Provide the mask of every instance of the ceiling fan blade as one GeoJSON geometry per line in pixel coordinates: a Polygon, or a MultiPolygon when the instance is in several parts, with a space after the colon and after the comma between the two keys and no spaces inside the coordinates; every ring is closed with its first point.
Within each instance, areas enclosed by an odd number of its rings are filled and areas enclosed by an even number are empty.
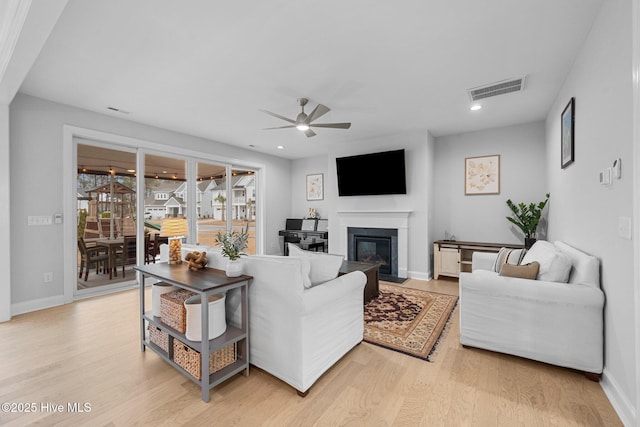
{"type": "Polygon", "coordinates": [[[305,131],[304,132],[307,137],[312,137],[316,135],[317,134],[310,129],[309,129],[305,131]]]}
{"type": "Polygon", "coordinates": [[[351,123],[326,123],[324,124],[311,124],[308,126],[313,127],[334,128],[345,129],[349,129],[351,125],[351,123]]]}
{"type": "Polygon", "coordinates": [[[266,110],[262,110],[262,108],[260,111],[275,117],[293,124],[296,124],[296,121],[280,115],[266,110]]]}
{"type": "Polygon", "coordinates": [[[322,104],[318,104],[314,109],[308,116],[304,122],[308,124],[322,116],[330,111],[330,109],[322,104]]]}
{"type": "Polygon", "coordinates": [[[263,130],[281,129],[288,128],[293,128],[296,126],[294,125],[286,125],[288,126],[273,127],[267,128],[263,128],[263,130]]]}

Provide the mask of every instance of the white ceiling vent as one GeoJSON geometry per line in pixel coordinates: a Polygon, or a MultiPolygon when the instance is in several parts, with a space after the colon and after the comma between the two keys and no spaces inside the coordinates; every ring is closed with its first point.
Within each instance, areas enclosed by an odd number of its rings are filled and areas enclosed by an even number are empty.
{"type": "Polygon", "coordinates": [[[500,95],[524,90],[524,87],[526,76],[519,78],[506,80],[474,88],[468,89],[469,96],[472,101],[477,101],[483,99],[500,95]]]}

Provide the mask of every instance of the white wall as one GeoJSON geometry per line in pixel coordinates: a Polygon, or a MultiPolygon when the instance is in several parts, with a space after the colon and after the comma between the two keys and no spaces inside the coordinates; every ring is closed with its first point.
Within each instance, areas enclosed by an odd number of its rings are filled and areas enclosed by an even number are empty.
{"type": "Polygon", "coordinates": [[[631,2],[623,0],[604,1],[600,13],[547,117],[546,126],[547,154],[547,171],[553,203],[549,219],[549,239],[562,240],[600,258],[601,262],[601,285],[606,295],[605,318],[605,370],[602,384],[610,399],[627,425],[637,424],[631,421],[637,411],[635,390],[636,362],[634,318],[634,259],[632,242],[618,235],[618,222],[621,217],[633,218],[633,158],[632,125],[633,121],[632,74],[632,35],[631,2]],[[563,170],[560,166],[560,114],[572,96],[576,98],[575,139],[575,162],[563,170]],[[615,180],[611,186],[601,186],[598,182],[598,172],[610,166],[617,157],[622,159],[622,180],[615,180]]]}
{"type": "Polygon", "coordinates": [[[429,222],[429,184],[433,171],[433,137],[427,132],[415,132],[376,138],[364,141],[355,141],[332,148],[328,156],[323,156],[294,160],[292,167],[292,211],[296,216],[306,213],[307,207],[318,207],[322,217],[329,219],[329,252],[339,253],[338,242],[331,236],[337,236],[337,211],[372,210],[412,210],[409,220],[409,253],[408,268],[410,277],[428,279],[431,275],[429,255],[429,222]],[[407,188],[407,195],[338,197],[335,158],[345,156],[391,150],[405,148],[407,188]],[[307,202],[304,188],[306,174],[316,173],[325,171],[325,199],[322,204],[318,202],[307,202]]]}
{"type": "MultiPolygon", "coordinates": [[[[233,159],[240,159],[248,163],[264,165],[264,177],[266,181],[265,210],[265,253],[278,253],[278,231],[281,227],[282,219],[290,215],[290,193],[291,161],[191,136],[168,131],[79,109],[24,95],[19,93],[10,105],[10,201],[11,227],[11,278],[10,282],[12,303],[38,308],[52,301],[59,301],[65,280],[76,281],[75,277],[63,277],[62,225],[27,227],[26,222],[27,215],[48,215],[63,211],[62,145],[64,124],[140,139],[165,145],[168,152],[174,146],[233,159]],[[55,274],[53,282],[45,285],[42,281],[42,273],[49,270],[55,274]]],[[[0,283],[4,292],[10,281],[0,283]]],[[[76,219],[64,218],[70,222],[76,219]]]]}
{"type": "MultiPolygon", "coordinates": [[[[549,190],[546,180],[545,153],[545,132],[544,121],[436,138],[435,149],[435,177],[433,234],[436,240],[443,239],[453,234],[458,241],[470,241],[523,244],[523,234],[505,219],[511,214],[505,200],[510,199],[516,203],[522,202],[529,203],[542,201],[549,190]],[[500,195],[465,195],[464,188],[465,158],[500,154],[500,195]]],[[[556,195],[552,193],[548,210],[555,210],[556,195]]]]}
{"type": "Polygon", "coordinates": [[[291,190],[291,194],[292,216],[298,218],[303,218],[307,216],[308,212],[308,208],[316,208],[321,218],[326,218],[328,214],[327,204],[328,204],[326,194],[324,199],[311,201],[306,200],[306,176],[310,174],[317,174],[321,173],[324,175],[325,193],[327,188],[326,181],[327,177],[328,157],[325,155],[320,156],[298,159],[292,162],[291,190]]]}

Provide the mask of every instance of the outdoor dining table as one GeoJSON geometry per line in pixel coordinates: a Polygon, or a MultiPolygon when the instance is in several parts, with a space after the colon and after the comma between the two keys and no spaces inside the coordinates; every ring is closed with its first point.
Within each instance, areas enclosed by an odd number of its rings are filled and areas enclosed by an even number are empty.
{"type": "Polygon", "coordinates": [[[124,244],[124,238],[115,238],[113,239],[99,239],[95,241],[97,246],[107,247],[108,251],[109,261],[108,260],[109,268],[109,279],[112,280],[114,273],[117,278],[117,272],[116,257],[118,249],[122,249],[124,244]]]}

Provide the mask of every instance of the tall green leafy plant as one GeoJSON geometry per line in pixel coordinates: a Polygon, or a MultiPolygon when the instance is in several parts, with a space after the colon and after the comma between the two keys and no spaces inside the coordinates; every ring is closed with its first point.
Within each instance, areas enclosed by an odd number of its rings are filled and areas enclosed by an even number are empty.
{"type": "Polygon", "coordinates": [[[547,193],[544,201],[537,203],[532,203],[528,204],[523,203],[515,204],[509,198],[506,202],[512,212],[512,216],[505,218],[518,227],[524,234],[525,238],[530,239],[535,238],[537,229],[541,218],[542,212],[549,200],[551,194],[547,193]]]}

